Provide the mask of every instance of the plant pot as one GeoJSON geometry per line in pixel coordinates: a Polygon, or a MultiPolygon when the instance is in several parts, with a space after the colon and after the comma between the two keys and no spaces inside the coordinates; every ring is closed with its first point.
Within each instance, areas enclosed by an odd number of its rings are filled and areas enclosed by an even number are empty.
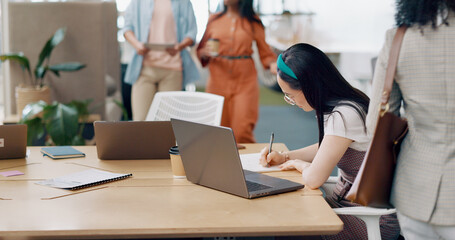
{"type": "Polygon", "coordinates": [[[18,86],[15,88],[16,102],[16,111],[19,118],[23,117],[22,116],[22,111],[26,105],[30,103],[35,102],[42,100],[49,104],[51,103],[51,95],[50,88],[46,86],[44,86],[40,88],[28,87],[18,86]]]}

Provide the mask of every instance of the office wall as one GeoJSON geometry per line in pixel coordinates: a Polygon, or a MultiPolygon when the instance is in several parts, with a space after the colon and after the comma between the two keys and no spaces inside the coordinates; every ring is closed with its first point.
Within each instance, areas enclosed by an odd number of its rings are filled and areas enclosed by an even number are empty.
{"type": "MultiPolygon", "coordinates": [[[[87,64],[86,68],[76,72],[62,73],[60,78],[48,72],[45,81],[51,86],[53,99],[63,102],[68,102],[75,99],[80,100],[93,99],[92,107],[96,106],[92,113],[99,113],[104,119],[106,100],[106,85],[105,80],[108,76],[113,79],[119,89],[120,87],[120,70],[119,49],[117,39],[117,14],[115,2],[43,2],[39,3],[19,2],[10,2],[8,6],[9,14],[8,20],[9,32],[8,41],[10,45],[9,52],[16,52],[22,51],[28,56],[32,67],[36,65],[39,53],[47,40],[59,27],[67,27],[65,39],[54,49],[49,63],[54,64],[65,62],[76,61],[87,64]]],[[[10,89],[5,89],[14,97],[14,88],[23,76],[22,71],[11,63],[10,89]]],[[[12,96],[9,103],[14,113],[15,100],[12,96]]]]}

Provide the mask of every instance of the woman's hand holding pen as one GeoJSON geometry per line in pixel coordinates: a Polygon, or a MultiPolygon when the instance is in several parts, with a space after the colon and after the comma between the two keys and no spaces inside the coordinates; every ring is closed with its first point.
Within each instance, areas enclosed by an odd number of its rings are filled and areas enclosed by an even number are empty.
{"type": "Polygon", "coordinates": [[[265,148],[261,150],[260,163],[264,167],[268,166],[279,165],[281,166],[279,166],[281,170],[290,170],[295,169],[301,172],[306,168],[310,166],[312,164],[311,163],[301,160],[297,159],[291,160],[285,158],[288,158],[286,153],[282,153],[274,151],[271,151],[270,155],[269,153],[269,149],[270,148],[266,147],[265,148]]]}
{"type": "Polygon", "coordinates": [[[285,154],[280,153],[275,151],[271,151],[269,155],[269,149],[270,148],[266,147],[265,148],[261,150],[260,163],[263,166],[268,166],[277,165],[281,164],[285,162],[286,158],[285,154]]]}

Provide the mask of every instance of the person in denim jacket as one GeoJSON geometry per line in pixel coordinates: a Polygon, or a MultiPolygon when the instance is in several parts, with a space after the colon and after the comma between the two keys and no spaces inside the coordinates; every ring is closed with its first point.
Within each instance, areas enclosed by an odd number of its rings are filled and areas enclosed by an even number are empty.
{"type": "Polygon", "coordinates": [[[195,64],[191,57],[187,47],[194,45],[197,32],[197,27],[192,5],[189,0],[142,0],[140,1],[131,1],[125,13],[125,18],[124,35],[126,39],[136,50],[130,63],[127,68],[125,76],[125,82],[132,85],[132,102],[133,120],[145,120],[148,111],[154,96],[157,91],[175,91],[182,90],[186,85],[199,79],[199,74],[195,64]],[[158,45],[169,45],[164,49],[156,49],[146,48],[147,43],[158,45]]]}

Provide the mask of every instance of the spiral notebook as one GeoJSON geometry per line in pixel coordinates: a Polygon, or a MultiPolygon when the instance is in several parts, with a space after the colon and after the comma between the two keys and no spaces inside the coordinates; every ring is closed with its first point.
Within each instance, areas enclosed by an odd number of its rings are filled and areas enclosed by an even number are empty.
{"type": "Polygon", "coordinates": [[[126,178],[132,176],[132,174],[121,174],[115,173],[94,169],[91,169],[79,172],[78,172],[60,177],[49,179],[42,181],[36,183],[38,184],[51,187],[66,189],[69,190],[74,190],[101,184],[126,178]]]}

